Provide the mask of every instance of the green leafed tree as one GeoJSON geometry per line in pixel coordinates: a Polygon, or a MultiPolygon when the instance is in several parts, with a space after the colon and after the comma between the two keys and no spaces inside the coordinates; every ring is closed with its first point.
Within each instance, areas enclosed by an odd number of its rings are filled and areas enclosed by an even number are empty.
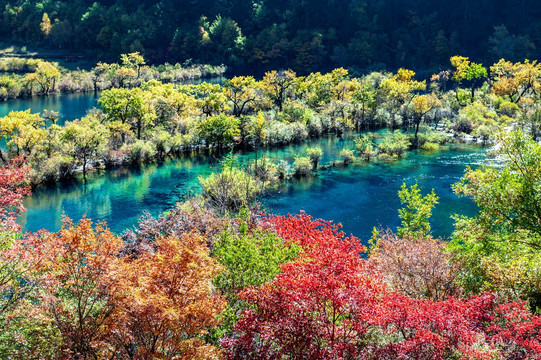
{"type": "Polygon", "coordinates": [[[97,118],[90,115],[82,119],[69,123],[65,127],[60,135],[60,138],[64,145],[65,150],[72,156],[81,162],[84,180],[86,180],[87,169],[88,163],[98,159],[101,151],[105,149],[107,142],[109,132],[106,126],[101,124],[97,118]]]}
{"type": "Polygon", "coordinates": [[[201,139],[204,139],[207,146],[214,146],[221,150],[225,146],[229,146],[233,144],[235,140],[240,134],[240,120],[235,117],[226,115],[222,113],[222,114],[208,117],[203,119],[196,125],[197,133],[201,139]]]}
{"type": "Polygon", "coordinates": [[[478,169],[468,169],[462,179],[454,185],[454,190],[458,195],[472,198],[480,209],[474,217],[462,216],[455,216],[456,227],[450,247],[465,267],[462,277],[463,287],[472,292],[491,290],[499,291],[508,295],[529,300],[532,308],[541,308],[541,276],[539,270],[541,256],[541,146],[521,131],[499,134],[497,152],[500,163],[482,166],[478,169]]]}
{"type": "Polygon", "coordinates": [[[221,326],[215,330],[215,335],[222,336],[231,331],[246,306],[245,302],[239,299],[238,293],[246,289],[250,286],[260,286],[272,280],[280,271],[280,264],[293,260],[300,253],[300,246],[294,243],[286,243],[273,232],[262,230],[249,231],[245,222],[242,222],[238,234],[226,230],[219,240],[215,242],[212,254],[227,269],[216,277],[214,284],[226,298],[228,304],[222,315],[223,319],[221,326]]]}
{"type": "Polygon", "coordinates": [[[404,182],[398,193],[401,203],[406,206],[398,210],[401,221],[401,225],[398,229],[398,236],[425,236],[430,234],[431,228],[429,220],[432,214],[432,209],[438,202],[438,197],[432,188],[432,193],[423,196],[417,184],[407,187],[404,182]]]}

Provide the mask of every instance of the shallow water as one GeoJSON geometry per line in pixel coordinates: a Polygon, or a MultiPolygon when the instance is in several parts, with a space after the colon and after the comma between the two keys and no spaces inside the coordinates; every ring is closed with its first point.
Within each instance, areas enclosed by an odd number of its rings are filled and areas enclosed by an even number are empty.
{"type": "MultiPolygon", "coordinates": [[[[410,152],[405,159],[394,162],[361,164],[345,167],[339,165],[318,171],[317,176],[295,179],[281,185],[262,198],[262,203],[268,211],[278,214],[297,213],[302,210],[313,216],[342,223],[345,231],[367,240],[374,226],[389,226],[394,229],[399,223],[397,210],[400,206],[397,192],[404,181],[409,185],[418,182],[424,194],[434,188],[440,200],[434,212],[432,223],[434,233],[439,236],[448,236],[453,228],[453,221],[449,218],[452,213],[473,214],[477,210],[470,199],[459,199],[452,193],[451,185],[459,180],[467,166],[475,167],[484,162],[486,150],[475,145],[446,145],[443,151],[434,153],[410,152]]],[[[87,185],[80,183],[59,184],[52,187],[41,187],[24,203],[28,210],[21,222],[25,230],[35,230],[43,228],[54,231],[60,229],[62,213],[79,220],[84,214],[95,220],[106,220],[110,228],[117,234],[135,225],[143,210],[148,210],[154,215],[159,214],[198,189],[197,176],[206,176],[219,167],[219,158],[200,155],[167,161],[162,164],[152,164],[130,169],[120,169],[90,176],[87,185]]],[[[334,137],[328,137],[305,144],[298,144],[279,149],[272,149],[258,152],[258,158],[264,156],[275,161],[284,159],[292,163],[295,155],[303,153],[307,146],[320,145],[325,152],[321,164],[329,164],[340,159],[339,154],[342,148],[353,148],[352,139],[341,139],[334,137]]],[[[255,153],[238,154],[238,162],[243,165],[255,159],[255,153]]]]}

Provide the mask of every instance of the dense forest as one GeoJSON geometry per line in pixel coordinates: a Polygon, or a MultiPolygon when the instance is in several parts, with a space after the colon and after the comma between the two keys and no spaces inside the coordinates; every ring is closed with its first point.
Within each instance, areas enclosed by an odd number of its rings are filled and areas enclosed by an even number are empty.
{"type": "Polygon", "coordinates": [[[283,1],[269,0],[194,0],[178,2],[169,0],[62,1],[48,0],[1,0],[0,40],[85,52],[102,60],[116,60],[120,54],[139,51],[152,63],[175,62],[191,59],[200,62],[228,65],[232,70],[260,74],[267,70],[279,68],[290,68],[302,74],[314,71],[328,71],[336,67],[347,67],[352,73],[383,69],[394,70],[399,66],[415,69],[421,76],[436,72],[447,66],[449,58],[456,53],[467,54],[478,62],[491,63],[503,58],[513,61],[540,57],[541,29],[541,3],[529,0],[470,1],[458,0],[453,2],[412,0],[342,0],[283,1]]]}

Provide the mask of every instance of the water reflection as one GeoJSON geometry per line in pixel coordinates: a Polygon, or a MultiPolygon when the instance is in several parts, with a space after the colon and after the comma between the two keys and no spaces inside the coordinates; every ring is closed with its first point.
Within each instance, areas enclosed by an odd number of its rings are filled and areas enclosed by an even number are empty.
{"type": "MultiPolygon", "coordinates": [[[[399,223],[396,209],[400,206],[397,193],[403,181],[411,185],[417,181],[425,193],[434,187],[441,200],[434,212],[433,230],[437,235],[447,236],[452,230],[452,221],[448,216],[457,212],[472,214],[476,210],[474,205],[469,199],[459,199],[452,193],[451,185],[459,179],[468,165],[475,167],[485,161],[485,150],[472,145],[449,145],[445,151],[430,154],[422,153],[409,153],[407,158],[393,163],[370,163],[345,167],[338,165],[319,171],[318,176],[293,180],[280,186],[262,199],[264,207],[277,214],[298,213],[301,209],[314,216],[342,222],[345,231],[365,239],[369,237],[373,226],[382,225],[394,227],[399,223]]],[[[85,213],[91,218],[97,220],[106,220],[113,231],[120,232],[134,225],[144,209],[155,215],[166,210],[197,189],[197,176],[206,176],[216,169],[219,157],[198,155],[134,168],[119,169],[102,174],[93,174],[86,185],[79,183],[59,184],[55,186],[38,188],[32,197],[25,202],[28,211],[22,219],[25,230],[36,230],[42,228],[55,231],[60,228],[62,213],[79,220],[85,213]]],[[[330,164],[340,159],[339,154],[343,148],[353,148],[353,139],[339,139],[334,136],[308,143],[289,146],[282,149],[271,149],[258,152],[258,158],[264,156],[275,161],[284,159],[290,162],[308,146],[321,146],[325,152],[321,164],[330,164]]],[[[255,159],[255,153],[239,154],[239,162],[247,163],[255,159]]]]}

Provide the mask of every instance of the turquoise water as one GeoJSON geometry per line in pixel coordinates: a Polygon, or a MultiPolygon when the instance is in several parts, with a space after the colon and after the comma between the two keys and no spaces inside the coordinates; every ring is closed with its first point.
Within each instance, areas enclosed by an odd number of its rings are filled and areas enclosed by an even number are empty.
{"type": "Polygon", "coordinates": [[[32,113],[40,113],[45,110],[54,111],[59,112],[58,124],[61,125],[66,121],[77,119],[86,115],[86,112],[94,107],[98,107],[97,103],[99,95],[92,92],[87,93],[58,94],[47,96],[35,96],[28,98],[7,100],[9,101],[0,102],[0,117],[6,116],[11,111],[24,111],[30,109],[32,113]]]}
{"type": "MultiPolygon", "coordinates": [[[[261,199],[264,206],[269,212],[277,214],[297,213],[302,210],[313,216],[343,223],[345,231],[367,240],[374,226],[389,226],[394,229],[399,222],[396,209],[400,207],[397,192],[403,182],[410,184],[417,182],[425,193],[434,188],[440,199],[433,216],[433,230],[436,235],[448,237],[454,225],[449,216],[454,213],[473,214],[476,210],[475,205],[468,199],[459,199],[452,193],[451,185],[460,179],[467,165],[478,166],[485,160],[486,149],[471,145],[447,145],[445,151],[429,154],[418,152],[409,153],[407,158],[391,163],[370,163],[345,167],[339,165],[318,171],[318,175],[293,180],[279,186],[261,199]]],[[[101,174],[92,174],[86,186],[80,183],[58,184],[52,187],[39,187],[25,203],[28,210],[22,219],[23,228],[32,231],[43,228],[53,231],[60,229],[62,213],[79,220],[84,214],[95,220],[106,220],[110,228],[117,233],[134,226],[144,209],[156,215],[172,207],[178,201],[197,191],[197,179],[199,175],[205,176],[217,170],[219,158],[200,155],[167,161],[161,164],[152,164],[130,169],[120,169],[101,174]]],[[[305,144],[292,145],[281,149],[259,151],[258,157],[264,156],[276,161],[284,159],[292,163],[295,155],[303,153],[307,146],[319,145],[324,149],[323,164],[329,164],[339,159],[339,152],[344,148],[353,148],[352,140],[328,137],[305,144]]],[[[243,154],[237,153],[239,164],[245,164],[256,158],[254,153],[243,154]]]]}

